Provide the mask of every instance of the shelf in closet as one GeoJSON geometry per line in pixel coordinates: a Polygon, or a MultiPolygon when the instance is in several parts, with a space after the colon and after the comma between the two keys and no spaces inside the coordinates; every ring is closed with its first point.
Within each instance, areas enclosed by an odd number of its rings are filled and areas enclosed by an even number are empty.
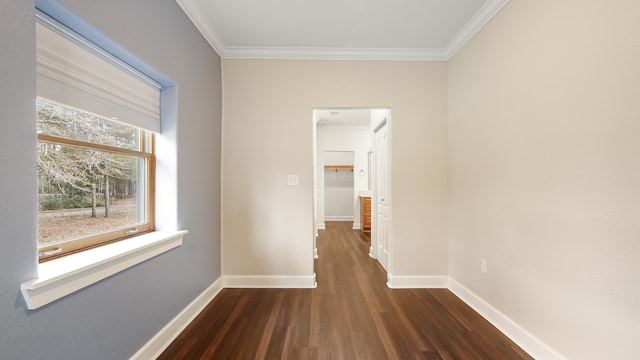
{"type": "Polygon", "coordinates": [[[352,171],[354,170],[354,166],[352,165],[325,165],[324,168],[326,170],[336,170],[334,171],[343,170],[348,170],[352,171]]]}

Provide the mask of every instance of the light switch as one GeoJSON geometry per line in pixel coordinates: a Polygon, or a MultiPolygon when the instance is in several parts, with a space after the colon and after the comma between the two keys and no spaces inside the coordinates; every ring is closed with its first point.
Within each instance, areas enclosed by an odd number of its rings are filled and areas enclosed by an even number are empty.
{"type": "Polygon", "coordinates": [[[299,184],[299,176],[297,175],[288,175],[288,186],[298,186],[299,184]]]}

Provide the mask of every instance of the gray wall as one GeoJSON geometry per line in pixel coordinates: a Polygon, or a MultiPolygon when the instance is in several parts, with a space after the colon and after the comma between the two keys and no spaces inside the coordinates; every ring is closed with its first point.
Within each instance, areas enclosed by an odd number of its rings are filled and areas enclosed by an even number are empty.
{"type": "Polygon", "coordinates": [[[3,359],[125,359],[130,357],[180,311],[221,275],[220,246],[220,176],[221,96],[220,59],[191,24],[173,0],[62,0],[63,5],[166,77],[162,81],[175,83],[173,90],[177,95],[177,115],[163,120],[163,132],[177,146],[170,150],[177,158],[177,164],[165,171],[163,176],[177,177],[176,201],[177,209],[159,208],[160,218],[167,219],[166,213],[177,213],[176,227],[189,230],[182,246],[37,310],[28,312],[19,291],[20,284],[36,275],[36,146],[34,101],[36,96],[34,26],[34,2],[22,0],[0,0],[0,136],[0,228],[2,232],[2,250],[0,254],[0,355],[3,359]]]}

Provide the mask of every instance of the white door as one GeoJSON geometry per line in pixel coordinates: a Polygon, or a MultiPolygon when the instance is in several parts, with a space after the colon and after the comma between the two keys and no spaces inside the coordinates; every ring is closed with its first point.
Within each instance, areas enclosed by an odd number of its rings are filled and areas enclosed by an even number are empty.
{"type": "Polygon", "coordinates": [[[388,153],[389,139],[386,118],[380,127],[375,131],[376,171],[376,240],[377,246],[376,253],[377,259],[384,269],[389,272],[389,199],[388,153]]]}

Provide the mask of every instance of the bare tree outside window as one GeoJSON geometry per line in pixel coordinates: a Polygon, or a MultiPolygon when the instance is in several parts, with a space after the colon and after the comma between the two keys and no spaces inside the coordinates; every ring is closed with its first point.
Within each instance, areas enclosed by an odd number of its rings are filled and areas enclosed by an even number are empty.
{"type": "Polygon", "coordinates": [[[41,245],[85,236],[124,227],[131,226],[143,221],[138,210],[139,168],[144,159],[134,155],[113,151],[113,149],[140,150],[140,129],[131,126],[39,99],[37,103],[37,128],[39,139],[37,151],[38,157],[38,200],[39,204],[38,221],[38,238],[41,245]]]}

